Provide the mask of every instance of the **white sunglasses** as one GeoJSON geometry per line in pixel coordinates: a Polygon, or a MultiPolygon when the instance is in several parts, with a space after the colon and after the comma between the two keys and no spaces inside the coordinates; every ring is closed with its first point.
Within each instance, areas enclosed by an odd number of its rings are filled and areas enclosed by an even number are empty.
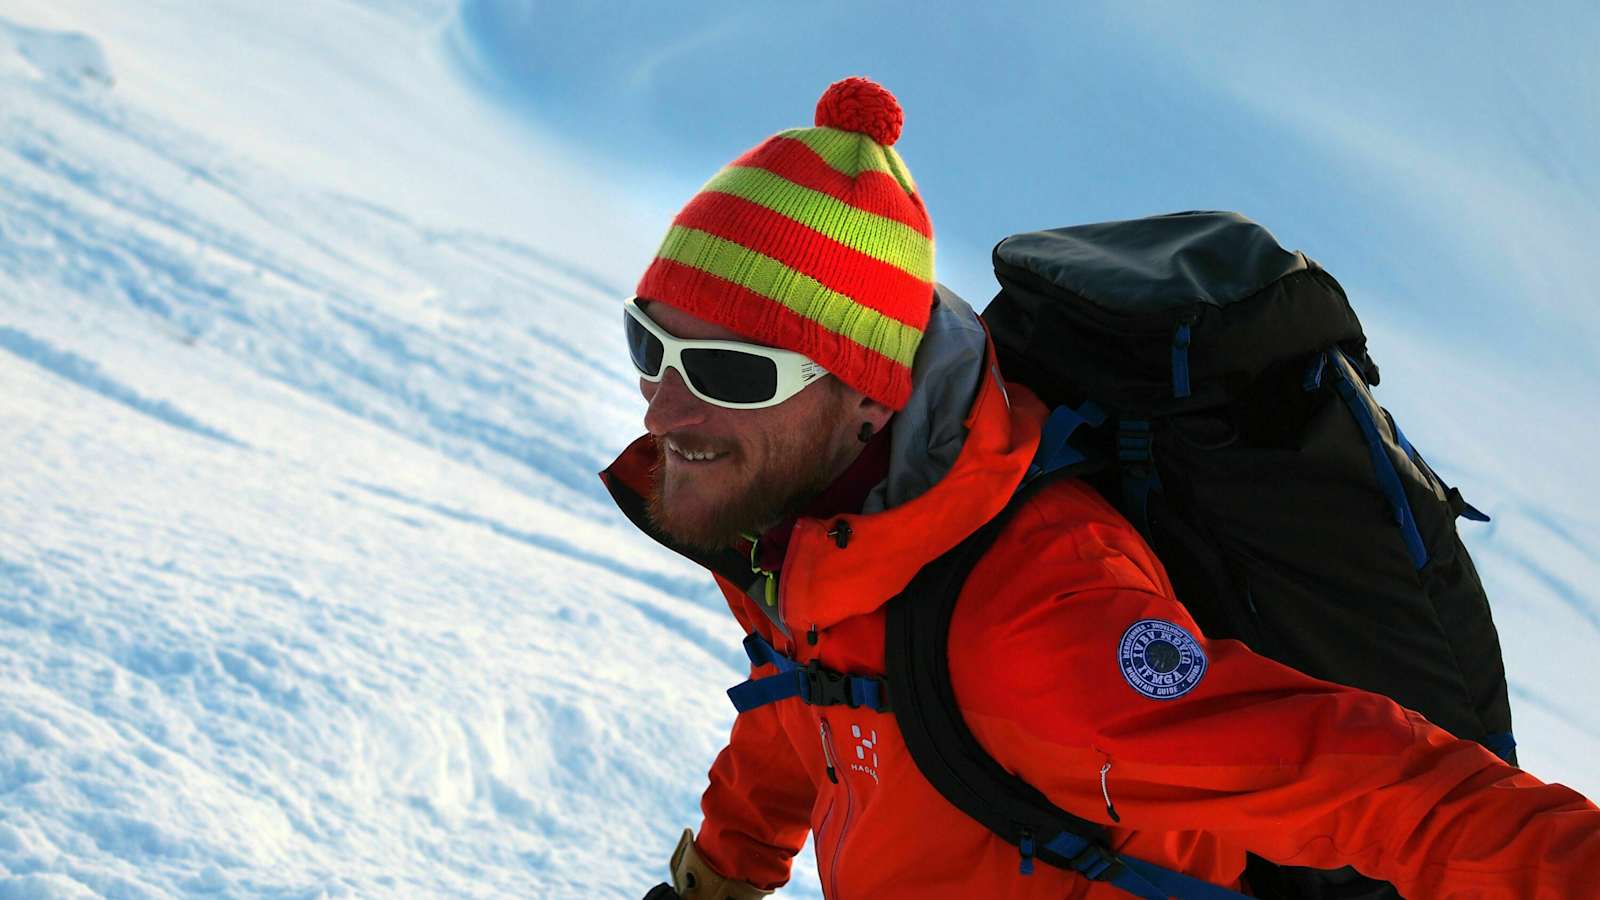
{"type": "Polygon", "coordinates": [[[682,340],[662,330],[639,306],[635,297],[625,301],[625,330],[631,358],[642,378],[652,383],[661,381],[668,367],[676,370],[692,394],[707,403],[731,409],[757,409],[778,405],[829,373],[825,368],[800,353],[745,342],[722,340],[682,340]]]}

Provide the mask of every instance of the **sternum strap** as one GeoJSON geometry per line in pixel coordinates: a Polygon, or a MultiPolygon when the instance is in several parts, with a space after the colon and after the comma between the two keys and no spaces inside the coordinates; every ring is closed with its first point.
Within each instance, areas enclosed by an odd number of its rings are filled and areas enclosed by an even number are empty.
{"type": "Polygon", "coordinates": [[[747,655],[754,666],[773,665],[779,670],[777,674],[748,680],[726,691],[737,711],[741,713],[781,700],[796,698],[809,705],[822,706],[844,705],[853,708],[866,707],[878,712],[890,712],[886,682],[879,677],[848,675],[824,668],[815,660],[803,666],[778,651],[758,633],[753,632],[743,641],[747,655]]]}

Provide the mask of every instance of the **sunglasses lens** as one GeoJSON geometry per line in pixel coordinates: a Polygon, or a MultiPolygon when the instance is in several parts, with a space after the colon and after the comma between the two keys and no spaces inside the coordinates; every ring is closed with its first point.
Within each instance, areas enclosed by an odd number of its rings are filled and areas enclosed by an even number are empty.
{"type": "Polygon", "coordinates": [[[663,344],[629,314],[624,312],[625,329],[630,355],[635,366],[643,375],[653,378],[659,374],[663,355],[663,344]]]}
{"type": "Polygon", "coordinates": [[[735,350],[687,349],[682,352],[683,363],[692,386],[704,395],[733,403],[755,403],[772,399],[776,393],[778,378],[776,363],[768,358],[735,350]]]}

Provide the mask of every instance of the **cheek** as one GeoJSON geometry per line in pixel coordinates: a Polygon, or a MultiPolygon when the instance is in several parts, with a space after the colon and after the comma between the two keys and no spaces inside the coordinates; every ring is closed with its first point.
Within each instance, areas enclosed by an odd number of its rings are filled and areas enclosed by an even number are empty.
{"type": "Polygon", "coordinates": [[[827,419],[826,410],[812,407],[785,411],[783,415],[770,416],[757,428],[751,428],[743,433],[740,439],[753,459],[786,467],[807,463],[827,452],[832,423],[827,419]]]}

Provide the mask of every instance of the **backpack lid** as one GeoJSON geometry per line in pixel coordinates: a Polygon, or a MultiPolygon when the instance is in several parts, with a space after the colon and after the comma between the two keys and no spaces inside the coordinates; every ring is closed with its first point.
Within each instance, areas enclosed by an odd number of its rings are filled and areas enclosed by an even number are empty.
{"type": "Polygon", "coordinates": [[[1053,405],[1091,399],[1121,416],[1150,417],[1225,405],[1266,370],[1277,365],[1295,366],[1307,356],[1337,345],[1363,364],[1375,384],[1376,368],[1365,364],[1365,337],[1339,283],[1302,253],[1283,249],[1266,229],[1238,213],[1201,211],[1068,227],[1011,236],[995,246],[994,265],[1001,292],[984,312],[1003,371],[1053,405]]]}
{"type": "Polygon", "coordinates": [[[1272,282],[1313,265],[1303,254],[1283,249],[1267,229],[1235,212],[1191,211],[1123,221],[1088,224],[1021,234],[1003,239],[994,250],[995,263],[1019,267],[1102,307],[1136,315],[1200,303],[1221,307],[1251,296],[1272,282]]]}

